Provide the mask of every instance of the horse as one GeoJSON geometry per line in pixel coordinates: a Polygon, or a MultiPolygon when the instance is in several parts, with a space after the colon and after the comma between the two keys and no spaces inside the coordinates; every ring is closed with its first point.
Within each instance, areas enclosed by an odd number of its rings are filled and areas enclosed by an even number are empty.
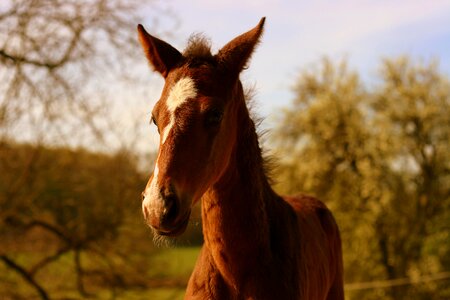
{"type": "Polygon", "coordinates": [[[152,69],[164,76],[165,84],[160,98],[152,110],[152,121],[157,126],[160,136],[159,149],[153,172],[143,192],[142,211],[147,224],[152,228],[156,236],[175,237],[183,233],[189,221],[191,208],[201,200],[202,227],[204,242],[186,290],[185,299],[298,299],[319,300],[344,299],[342,251],[339,229],[331,213],[322,202],[310,196],[282,197],[276,194],[271,186],[258,138],[255,123],[250,116],[243,87],[238,75],[246,66],[262,34],[266,18],[262,18],[257,26],[231,40],[215,54],[211,53],[209,40],[197,35],[192,37],[183,53],[164,41],[147,33],[142,25],[138,24],[138,38],[152,69]]]}

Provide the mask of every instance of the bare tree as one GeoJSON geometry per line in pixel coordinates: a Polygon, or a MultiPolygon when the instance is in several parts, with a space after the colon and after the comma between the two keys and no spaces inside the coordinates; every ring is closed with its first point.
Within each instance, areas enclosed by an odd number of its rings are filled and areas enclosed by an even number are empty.
{"type": "Polygon", "coordinates": [[[90,130],[95,130],[93,115],[99,112],[104,104],[97,100],[99,91],[110,89],[111,83],[132,74],[130,66],[136,66],[136,45],[134,32],[135,24],[139,20],[138,9],[143,7],[138,1],[76,0],[22,0],[4,2],[0,7],[0,60],[2,67],[0,75],[0,119],[2,137],[13,135],[20,138],[32,138],[24,132],[32,126],[34,139],[61,139],[69,135],[73,140],[73,126],[79,133],[81,125],[87,124],[91,126],[90,130]]]}
{"type": "MultiPolygon", "coordinates": [[[[130,89],[138,89],[141,60],[136,43],[135,25],[142,20],[142,12],[149,8],[150,21],[156,29],[161,18],[175,19],[170,10],[153,1],[145,6],[136,0],[3,0],[0,4],[0,171],[2,175],[0,186],[0,235],[10,237],[37,228],[50,233],[58,242],[58,246],[33,265],[25,266],[14,260],[6,247],[0,247],[0,260],[4,265],[13,270],[35,289],[42,299],[49,299],[48,293],[34,277],[37,272],[67,252],[75,251],[75,270],[78,275],[78,288],[81,294],[87,294],[83,285],[83,270],[80,254],[96,236],[74,237],[51,217],[39,214],[41,207],[35,200],[43,190],[29,188],[38,186],[39,168],[46,168],[52,163],[45,158],[47,165],[40,165],[45,148],[37,145],[84,145],[103,144],[105,149],[110,146],[105,141],[112,135],[116,135],[114,123],[107,111],[112,104],[111,95],[117,93],[116,85],[120,82],[129,84],[130,89]],[[16,147],[22,141],[34,143],[33,147],[16,147]]],[[[64,178],[63,169],[60,177],[64,178]]]]}

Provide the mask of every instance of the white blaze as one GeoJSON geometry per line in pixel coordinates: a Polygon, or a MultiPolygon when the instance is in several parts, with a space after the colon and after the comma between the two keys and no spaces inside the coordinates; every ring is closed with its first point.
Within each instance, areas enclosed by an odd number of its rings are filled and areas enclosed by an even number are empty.
{"type": "Polygon", "coordinates": [[[159,196],[158,177],[159,169],[158,165],[158,161],[157,159],[153,175],[152,180],[149,186],[145,189],[144,194],[144,199],[142,203],[142,206],[148,207],[146,208],[154,213],[158,210],[163,208],[163,202],[160,198],[159,196]],[[153,201],[153,206],[152,204],[153,201]]]}
{"type": "MultiPolygon", "coordinates": [[[[170,123],[162,130],[162,140],[161,144],[164,144],[171,130],[175,123],[175,110],[189,99],[197,97],[197,92],[194,81],[189,77],[185,77],[176,82],[176,83],[171,89],[166,103],[170,116],[170,123]]],[[[164,205],[162,200],[159,196],[159,190],[158,181],[159,169],[158,165],[159,161],[159,154],[155,166],[151,183],[147,187],[144,192],[144,199],[142,205],[155,213],[164,209],[164,205]]]]}
{"type": "Polygon", "coordinates": [[[164,129],[162,132],[162,144],[164,144],[171,130],[175,123],[175,110],[181,105],[191,98],[195,98],[197,96],[197,92],[194,81],[189,77],[184,77],[177,82],[172,88],[169,94],[169,96],[166,102],[167,107],[170,114],[170,121],[168,125],[164,129]]]}

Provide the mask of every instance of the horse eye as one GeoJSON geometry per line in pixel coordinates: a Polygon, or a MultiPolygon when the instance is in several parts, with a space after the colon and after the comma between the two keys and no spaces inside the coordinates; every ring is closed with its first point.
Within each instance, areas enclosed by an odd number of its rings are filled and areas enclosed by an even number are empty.
{"type": "Polygon", "coordinates": [[[157,127],[157,128],[159,134],[159,128],[156,120],[154,116],[152,116],[151,122],[157,127]]]}
{"type": "Polygon", "coordinates": [[[208,112],[207,111],[206,120],[206,125],[209,126],[215,126],[219,125],[222,119],[223,115],[223,111],[219,109],[213,109],[208,112]]]}

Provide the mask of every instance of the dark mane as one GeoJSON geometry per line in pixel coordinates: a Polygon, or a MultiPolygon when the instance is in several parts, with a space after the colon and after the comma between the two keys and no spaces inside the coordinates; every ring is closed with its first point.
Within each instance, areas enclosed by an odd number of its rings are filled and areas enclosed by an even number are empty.
{"type": "Polygon", "coordinates": [[[276,168],[277,162],[276,158],[264,147],[267,137],[271,133],[268,129],[263,127],[262,124],[265,118],[257,114],[258,106],[255,96],[257,93],[255,84],[249,86],[243,86],[244,99],[249,112],[250,119],[253,121],[255,128],[259,147],[260,151],[260,155],[262,159],[262,163],[263,171],[268,181],[271,185],[275,185],[276,183],[273,176],[276,172],[276,168]]]}
{"type": "Polygon", "coordinates": [[[211,52],[211,43],[209,39],[200,33],[196,33],[191,35],[189,39],[186,47],[183,53],[183,55],[187,60],[189,67],[195,67],[202,64],[209,63],[214,63],[214,58],[211,52]]]}

